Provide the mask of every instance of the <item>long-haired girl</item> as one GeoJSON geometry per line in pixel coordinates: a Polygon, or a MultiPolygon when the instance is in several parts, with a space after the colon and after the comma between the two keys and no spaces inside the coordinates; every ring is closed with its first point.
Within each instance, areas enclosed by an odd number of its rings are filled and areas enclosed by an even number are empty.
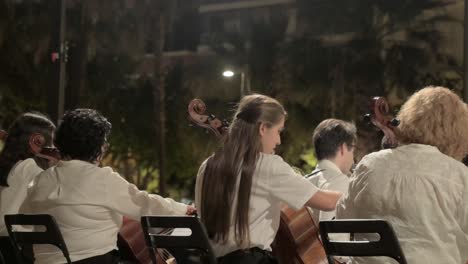
{"type": "Polygon", "coordinates": [[[271,245],[279,226],[281,201],[293,208],[298,209],[305,205],[324,210],[333,210],[342,193],[320,190],[311,183],[299,175],[280,157],[274,154],[275,147],[281,143],[280,134],[284,127],[284,123],[287,115],[282,105],[276,100],[267,96],[254,94],[242,98],[221,147],[201,165],[196,184],[196,205],[202,220],[206,227],[216,255],[221,264],[232,263],[277,263],[270,253],[271,245]]]}

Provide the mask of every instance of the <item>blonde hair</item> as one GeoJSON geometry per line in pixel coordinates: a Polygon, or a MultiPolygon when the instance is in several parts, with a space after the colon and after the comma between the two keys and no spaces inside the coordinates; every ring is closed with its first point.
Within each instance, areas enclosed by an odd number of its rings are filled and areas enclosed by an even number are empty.
{"type": "Polygon", "coordinates": [[[468,107],[455,93],[444,87],[436,87],[430,86],[422,89],[411,96],[403,105],[397,117],[401,120],[396,132],[398,139],[401,144],[419,143],[437,147],[441,152],[458,160],[461,161],[468,152],[468,107]]]}

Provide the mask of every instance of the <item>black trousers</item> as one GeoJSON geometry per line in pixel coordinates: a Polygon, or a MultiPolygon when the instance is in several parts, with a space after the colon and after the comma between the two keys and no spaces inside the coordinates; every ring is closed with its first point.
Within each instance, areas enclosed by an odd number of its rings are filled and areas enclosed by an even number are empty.
{"type": "MultiPolygon", "coordinates": [[[[17,256],[16,251],[10,241],[9,237],[5,237],[1,236],[0,239],[0,251],[3,256],[5,263],[10,264],[28,264],[32,263],[32,262],[24,260],[24,259],[17,256]]],[[[27,248],[29,249],[25,249],[23,253],[26,254],[27,259],[32,259],[32,248],[27,248]]]]}
{"type": "Polygon", "coordinates": [[[272,256],[271,252],[255,247],[250,249],[238,250],[230,253],[222,257],[218,258],[218,264],[236,264],[240,263],[245,264],[279,264],[275,257],[272,256]]]}
{"type": "Polygon", "coordinates": [[[115,264],[119,263],[120,259],[119,253],[117,250],[113,250],[105,254],[88,258],[73,262],[73,264],[115,264]]]}
{"type": "Polygon", "coordinates": [[[0,237],[0,251],[2,254],[6,263],[16,263],[16,256],[15,251],[10,241],[9,237],[0,237]]]}

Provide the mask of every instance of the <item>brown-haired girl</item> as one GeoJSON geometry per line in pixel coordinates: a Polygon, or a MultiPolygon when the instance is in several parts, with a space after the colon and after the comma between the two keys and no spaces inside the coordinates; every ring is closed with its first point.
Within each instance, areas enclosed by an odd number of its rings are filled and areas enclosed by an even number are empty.
{"type": "Polygon", "coordinates": [[[324,210],[333,210],[342,193],[320,190],[311,183],[299,175],[280,157],[274,154],[275,148],[281,143],[280,134],[284,128],[285,119],[287,114],[282,105],[276,100],[264,95],[255,94],[243,97],[239,104],[227,134],[223,139],[222,146],[201,165],[197,178],[195,200],[202,221],[206,227],[216,255],[220,264],[235,263],[277,263],[271,253],[271,245],[279,226],[281,201],[293,208],[298,209],[305,205],[324,210]]]}

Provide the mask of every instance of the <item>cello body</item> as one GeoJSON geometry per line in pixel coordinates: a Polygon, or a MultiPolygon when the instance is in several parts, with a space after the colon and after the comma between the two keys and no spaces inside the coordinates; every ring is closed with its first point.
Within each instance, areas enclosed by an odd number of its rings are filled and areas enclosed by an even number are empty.
{"type": "Polygon", "coordinates": [[[280,224],[273,246],[273,250],[274,254],[278,259],[281,264],[287,264],[291,263],[298,264],[328,264],[328,260],[323,247],[319,238],[319,232],[318,225],[314,222],[312,209],[308,207],[304,207],[296,211],[283,204],[281,212],[280,224]]]}
{"type": "MultiPolygon", "coordinates": [[[[125,261],[129,261],[130,263],[149,264],[153,263],[150,255],[150,251],[147,247],[142,228],[140,222],[123,216],[123,221],[122,226],[119,232],[118,239],[118,245],[120,253],[122,257],[125,261]]],[[[169,256],[164,257],[159,253],[165,254],[165,252],[160,252],[153,249],[153,252],[156,257],[156,264],[171,264],[172,262],[169,256]]]]}
{"type": "Polygon", "coordinates": [[[121,254],[124,259],[134,263],[148,264],[152,264],[148,249],[147,249],[143,232],[140,222],[123,216],[123,221],[122,226],[119,232],[118,243],[119,250],[121,254]]]}

